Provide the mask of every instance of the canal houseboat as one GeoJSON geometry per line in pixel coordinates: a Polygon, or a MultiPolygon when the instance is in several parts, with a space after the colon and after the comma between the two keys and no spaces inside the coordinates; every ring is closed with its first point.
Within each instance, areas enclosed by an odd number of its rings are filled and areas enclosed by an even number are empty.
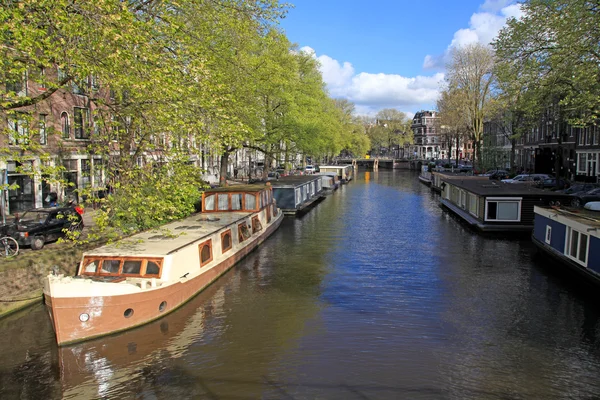
{"type": "Polygon", "coordinates": [[[429,168],[429,165],[425,164],[427,165],[422,165],[421,170],[418,177],[420,181],[428,186],[431,186],[432,182],[432,173],[429,168]]]}
{"type": "Polygon", "coordinates": [[[534,210],[535,216],[532,240],[541,252],[551,258],[565,268],[580,275],[587,281],[595,285],[600,285],[600,212],[583,209],[570,209],[558,207],[543,207],[535,206],[534,210]]]}
{"type": "Polygon", "coordinates": [[[322,183],[322,187],[325,194],[328,194],[336,190],[340,186],[339,178],[336,173],[330,172],[320,172],[316,175],[320,176],[322,183]]]}
{"type": "Polygon", "coordinates": [[[441,193],[442,191],[442,185],[444,181],[451,180],[480,180],[489,181],[489,177],[486,177],[474,175],[472,173],[456,172],[446,169],[440,170],[433,170],[431,173],[431,189],[436,192],[441,193]]]}
{"type": "Polygon", "coordinates": [[[483,178],[465,179],[450,178],[444,179],[441,185],[442,189],[440,202],[442,206],[456,215],[469,225],[477,230],[484,232],[527,232],[533,230],[534,216],[534,207],[567,201],[568,195],[542,190],[526,185],[517,185],[504,183],[483,178]]]}
{"type": "Polygon", "coordinates": [[[273,196],[279,208],[287,215],[294,215],[301,214],[306,212],[324,198],[322,182],[320,175],[295,175],[283,177],[276,181],[272,181],[273,191],[273,196]]]}
{"type": "Polygon", "coordinates": [[[98,248],[84,254],[75,277],[50,274],[44,280],[44,297],[52,322],[58,344],[64,345],[129,329],[162,317],[185,303],[215,280],[272,234],[282,222],[283,215],[274,201],[272,187],[268,185],[240,185],[206,190],[202,196],[202,212],[191,216],[98,248]]]}
{"type": "Polygon", "coordinates": [[[354,169],[353,165],[335,165],[331,166],[320,166],[319,169],[320,172],[332,172],[337,174],[340,182],[343,183],[347,183],[353,179],[354,169]]]}

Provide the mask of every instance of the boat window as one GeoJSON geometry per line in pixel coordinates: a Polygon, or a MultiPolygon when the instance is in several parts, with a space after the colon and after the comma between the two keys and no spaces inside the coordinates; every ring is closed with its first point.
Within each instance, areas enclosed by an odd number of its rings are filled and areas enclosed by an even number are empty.
{"type": "Polygon", "coordinates": [[[231,209],[234,210],[241,210],[242,208],[242,194],[236,193],[231,195],[231,209]]]}
{"type": "Polygon", "coordinates": [[[587,253],[589,237],[588,235],[577,231],[571,227],[567,227],[567,237],[565,249],[565,254],[582,265],[587,266],[587,253]]]}
{"type": "Polygon", "coordinates": [[[125,274],[140,274],[142,262],[141,260],[125,260],[123,264],[123,268],[122,273],[125,274]]]}
{"type": "Polygon", "coordinates": [[[486,221],[512,221],[516,222],[520,221],[520,215],[521,199],[509,198],[495,198],[491,199],[489,197],[486,201],[486,221]]]}
{"type": "Polygon", "coordinates": [[[102,261],[101,269],[100,272],[102,273],[106,273],[115,274],[119,272],[120,260],[116,259],[106,259],[102,261]]]}
{"type": "Polygon", "coordinates": [[[94,260],[85,265],[84,270],[85,273],[95,273],[97,269],[99,262],[98,260],[94,260]]]}
{"type": "Polygon", "coordinates": [[[227,194],[218,194],[218,210],[222,211],[224,210],[228,210],[229,208],[229,203],[228,199],[229,195],[227,194]]]}
{"type": "Polygon", "coordinates": [[[160,271],[160,266],[157,262],[153,261],[148,261],[146,267],[146,271],[145,275],[159,275],[160,271]]]}
{"type": "Polygon", "coordinates": [[[227,230],[221,234],[221,241],[222,253],[224,253],[232,248],[232,243],[231,230],[227,230]]]}
{"type": "Polygon", "coordinates": [[[215,194],[205,195],[205,211],[214,211],[215,209],[215,194]]]}
{"type": "Polygon", "coordinates": [[[243,224],[238,225],[238,238],[240,243],[244,241],[250,237],[251,235],[250,231],[246,223],[241,223],[243,224]]]}
{"type": "Polygon", "coordinates": [[[200,265],[203,266],[207,264],[212,261],[212,244],[211,240],[209,240],[199,245],[200,261],[200,265]]]}
{"type": "Polygon", "coordinates": [[[248,210],[255,210],[256,208],[256,199],[255,195],[251,194],[245,194],[245,209],[248,210]]]}
{"type": "Polygon", "coordinates": [[[256,233],[262,230],[262,225],[257,215],[252,218],[252,232],[255,233],[256,233]]]}

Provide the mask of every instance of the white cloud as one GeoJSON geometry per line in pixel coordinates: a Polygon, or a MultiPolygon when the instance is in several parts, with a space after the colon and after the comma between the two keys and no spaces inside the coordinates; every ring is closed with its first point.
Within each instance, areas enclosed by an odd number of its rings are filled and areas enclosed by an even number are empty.
{"type": "Polygon", "coordinates": [[[468,28],[464,28],[456,31],[450,44],[443,55],[426,55],[423,64],[423,69],[443,69],[449,58],[449,54],[453,48],[475,43],[490,44],[509,18],[520,18],[522,15],[522,11],[519,5],[513,0],[486,0],[484,4],[479,8],[483,11],[472,14],[470,19],[468,28]]]}
{"type": "Polygon", "coordinates": [[[439,93],[439,87],[444,78],[443,73],[437,73],[431,76],[406,77],[396,74],[370,73],[363,72],[356,74],[352,64],[348,62],[340,62],[326,55],[317,56],[313,49],[304,46],[301,50],[315,57],[320,63],[320,69],[331,97],[347,99],[355,104],[356,113],[362,115],[374,115],[378,111],[384,108],[395,108],[410,115],[421,109],[434,107],[439,93]]]}

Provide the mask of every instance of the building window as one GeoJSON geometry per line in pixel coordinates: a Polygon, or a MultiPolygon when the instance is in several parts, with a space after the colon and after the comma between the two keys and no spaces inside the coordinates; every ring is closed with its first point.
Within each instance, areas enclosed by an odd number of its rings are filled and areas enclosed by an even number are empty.
{"type": "Polygon", "coordinates": [[[39,117],[39,126],[40,144],[45,145],[47,144],[46,118],[48,117],[44,114],[40,114],[39,117]]]}
{"type": "Polygon", "coordinates": [[[585,173],[586,171],[586,167],[587,153],[579,153],[578,157],[578,161],[577,170],[579,173],[585,173]]]}
{"type": "Polygon", "coordinates": [[[211,262],[212,260],[212,242],[213,241],[209,240],[204,242],[199,245],[200,265],[201,267],[211,262]]]}
{"type": "Polygon", "coordinates": [[[232,241],[231,230],[229,229],[221,234],[221,243],[222,253],[224,253],[232,248],[232,241]]]}
{"type": "Polygon", "coordinates": [[[522,198],[487,198],[485,206],[485,221],[496,221],[500,222],[504,221],[509,222],[516,222],[520,221],[521,203],[522,198]]]}
{"type": "Polygon", "coordinates": [[[24,114],[17,113],[17,115],[8,119],[8,123],[9,135],[8,140],[10,145],[24,144],[28,144],[28,135],[29,135],[27,119],[25,118],[24,114]]]}
{"type": "Polygon", "coordinates": [[[552,227],[548,225],[546,227],[545,242],[548,244],[552,243],[551,242],[551,237],[552,227]]]}
{"type": "Polygon", "coordinates": [[[88,120],[88,109],[84,108],[74,107],[74,133],[76,139],[85,139],[89,138],[89,131],[87,130],[88,120]]]}
{"type": "Polygon", "coordinates": [[[567,240],[566,240],[564,253],[570,258],[586,267],[587,264],[587,253],[589,237],[587,234],[584,234],[570,227],[567,227],[567,240]]]}
{"type": "Polygon", "coordinates": [[[27,96],[27,76],[28,75],[24,74],[21,80],[17,81],[9,82],[6,83],[6,88],[7,92],[14,92],[15,96],[23,97],[27,96]]]}
{"type": "Polygon", "coordinates": [[[63,112],[61,115],[61,123],[62,135],[63,139],[70,139],[70,124],[69,117],[67,112],[63,112]]]}

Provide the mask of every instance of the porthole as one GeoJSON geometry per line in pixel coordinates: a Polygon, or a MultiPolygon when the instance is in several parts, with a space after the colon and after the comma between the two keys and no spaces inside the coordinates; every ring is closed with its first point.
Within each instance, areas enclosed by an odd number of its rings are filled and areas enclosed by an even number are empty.
{"type": "Polygon", "coordinates": [[[82,313],[79,317],[80,321],[83,322],[87,322],[89,319],[89,314],[85,313],[82,313]]]}
{"type": "Polygon", "coordinates": [[[131,308],[127,308],[129,309],[125,310],[124,315],[125,318],[129,318],[130,317],[134,314],[134,310],[131,308]]]}
{"type": "Polygon", "coordinates": [[[167,303],[166,301],[162,301],[159,306],[159,312],[163,312],[166,309],[167,303]]]}

